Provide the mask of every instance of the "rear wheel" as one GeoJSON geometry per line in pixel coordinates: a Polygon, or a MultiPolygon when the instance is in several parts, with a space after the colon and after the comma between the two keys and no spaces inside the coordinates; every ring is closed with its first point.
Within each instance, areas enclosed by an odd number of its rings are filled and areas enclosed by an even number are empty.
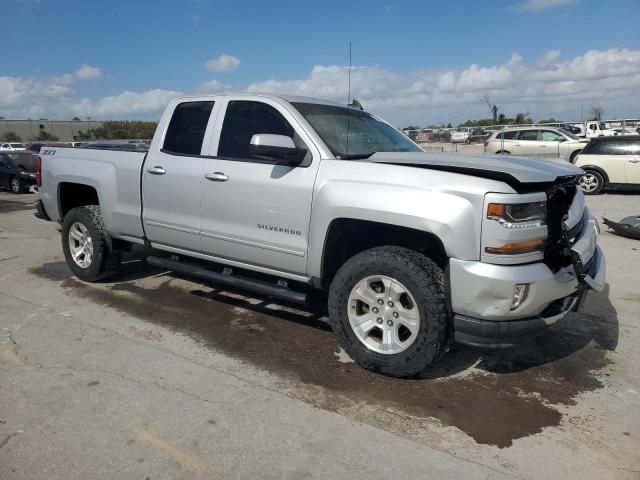
{"type": "Polygon", "coordinates": [[[393,246],[383,246],[362,252],[349,259],[338,271],[331,284],[329,295],[329,307],[330,321],[341,347],[361,366],[372,371],[398,377],[406,377],[418,374],[443,355],[446,350],[450,316],[445,301],[444,273],[432,260],[412,250],[393,246]]]}
{"type": "Polygon", "coordinates": [[[509,155],[510,153],[509,151],[503,150],[499,150],[501,151],[497,151],[496,154],[500,154],[509,155]]]}
{"type": "Polygon", "coordinates": [[[605,182],[603,176],[600,172],[593,170],[585,170],[585,174],[581,177],[579,181],[579,185],[582,191],[587,195],[596,195],[600,193],[604,187],[605,182]]]}
{"type": "Polygon", "coordinates": [[[90,205],[71,209],[65,216],[62,226],[62,245],[67,264],[78,278],[85,281],[92,282],[105,279],[117,273],[120,267],[122,256],[122,249],[115,247],[110,236],[106,231],[103,222],[99,205],[90,205]]]}

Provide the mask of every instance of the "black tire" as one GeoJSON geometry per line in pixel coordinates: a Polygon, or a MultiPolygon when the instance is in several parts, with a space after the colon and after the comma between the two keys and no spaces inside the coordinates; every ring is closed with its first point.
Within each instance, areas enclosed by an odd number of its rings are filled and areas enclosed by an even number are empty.
{"type": "Polygon", "coordinates": [[[18,177],[14,176],[13,175],[10,179],[9,184],[10,191],[15,194],[25,193],[26,189],[22,182],[18,177]]]}
{"type": "Polygon", "coordinates": [[[115,247],[111,238],[104,226],[99,205],[88,205],[72,209],[65,215],[62,226],[62,245],[67,264],[76,276],[83,281],[92,282],[103,280],[117,273],[120,267],[122,258],[122,249],[115,247]],[[91,262],[88,267],[84,268],[77,264],[71,255],[69,243],[69,234],[71,227],[77,222],[81,223],[88,231],[93,249],[93,254],[91,262]]]}
{"type": "Polygon", "coordinates": [[[576,158],[581,152],[583,150],[581,149],[573,152],[570,157],[570,163],[575,164],[576,158]]]}
{"type": "Polygon", "coordinates": [[[580,180],[579,184],[581,189],[585,195],[596,195],[600,194],[605,186],[605,180],[602,174],[596,170],[585,169],[585,174],[580,180]],[[583,179],[588,178],[593,179],[594,185],[593,189],[586,187],[583,183],[583,179]]]}
{"type": "Polygon", "coordinates": [[[498,154],[509,155],[510,153],[509,151],[503,150],[499,150],[501,151],[497,151],[496,154],[498,154]]]}
{"type": "Polygon", "coordinates": [[[339,269],[330,286],[328,306],[330,322],[335,333],[339,344],[357,364],[371,371],[395,377],[408,377],[417,375],[442,356],[446,351],[451,316],[447,307],[445,297],[445,273],[429,258],[412,250],[394,246],[383,246],[367,250],[352,257],[339,269]],[[394,354],[379,353],[367,347],[355,334],[350,324],[347,311],[350,293],[358,282],[370,275],[385,275],[396,279],[406,287],[414,298],[420,315],[420,322],[417,335],[412,344],[402,352],[394,354]]]}

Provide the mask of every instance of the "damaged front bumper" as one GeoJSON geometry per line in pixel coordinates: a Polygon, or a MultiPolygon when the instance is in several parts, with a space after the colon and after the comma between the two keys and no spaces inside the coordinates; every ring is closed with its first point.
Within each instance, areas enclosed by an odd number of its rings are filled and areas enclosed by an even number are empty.
{"type": "Polygon", "coordinates": [[[571,311],[577,311],[589,290],[601,291],[605,288],[606,263],[604,255],[596,241],[599,231],[596,219],[585,208],[581,220],[564,227],[567,232],[579,224],[580,231],[572,240],[570,249],[571,264],[554,273],[544,262],[522,265],[500,265],[452,259],[450,263],[450,285],[456,286],[451,291],[451,306],[454,313],[454,333],[456,342],[475,346],[498,347],[511,346],[521,339],[540,332],[564,317],[571,311]],[[522,284],[527,285],[528,296],[517,308],[512,309],[515,287],[522,284]]]}

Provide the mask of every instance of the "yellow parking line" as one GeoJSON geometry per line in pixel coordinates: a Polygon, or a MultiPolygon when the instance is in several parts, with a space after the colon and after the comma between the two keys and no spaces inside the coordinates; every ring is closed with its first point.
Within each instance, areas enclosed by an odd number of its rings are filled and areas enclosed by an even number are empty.
{"type": "Polygon", "coordinates": [[[188,454],[178,449],[172,445],[166,442],[154,434],[141,428],[133,428],[135,432],[142,441],[152,446],[164,451],[174,458],[176,462],[195,473],[203,473],[207,471],[207,465],[200,462],[188,454]]]}

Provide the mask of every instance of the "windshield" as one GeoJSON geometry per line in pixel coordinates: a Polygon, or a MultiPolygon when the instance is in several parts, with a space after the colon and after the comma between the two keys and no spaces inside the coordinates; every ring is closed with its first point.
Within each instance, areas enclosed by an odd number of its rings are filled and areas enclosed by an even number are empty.
{"type": "Polygon", "coordinates": [[[316,131],[336,158],[365,158],[377,152],[418,152],[423,151],[404,134],[385,122],[366,112],[350,108],[321,104],[296,102],[291,104],[300,112],[316,131]]]}
{"type": "Polygon", "coordinates": [[[559,128],[563,135],[571,139],[572,140],[580,140],[580,137],[577,136],[571,132],[563,128],[559,128]]]}
{"type": "Polygon", "coordinates": [[[25,145],[21,143],[12,143],[10,144],[12,148],[25,148],[25,145]]]}
{"type": "Polygon", "coordinates": [[[14,165],[21,169],[35,171],[36,166],[35,163],[35,157],[30,153],[22,153],[17,152],[15,153],[5,153],[5,156],[9,158],[14,165]]]}
{"type": "Polygon", "coordinates": [[[599,125],[599,129],[602,130],[606,130],[607,128],[605,124],[606,123],[600,122],[599,125]]]}

